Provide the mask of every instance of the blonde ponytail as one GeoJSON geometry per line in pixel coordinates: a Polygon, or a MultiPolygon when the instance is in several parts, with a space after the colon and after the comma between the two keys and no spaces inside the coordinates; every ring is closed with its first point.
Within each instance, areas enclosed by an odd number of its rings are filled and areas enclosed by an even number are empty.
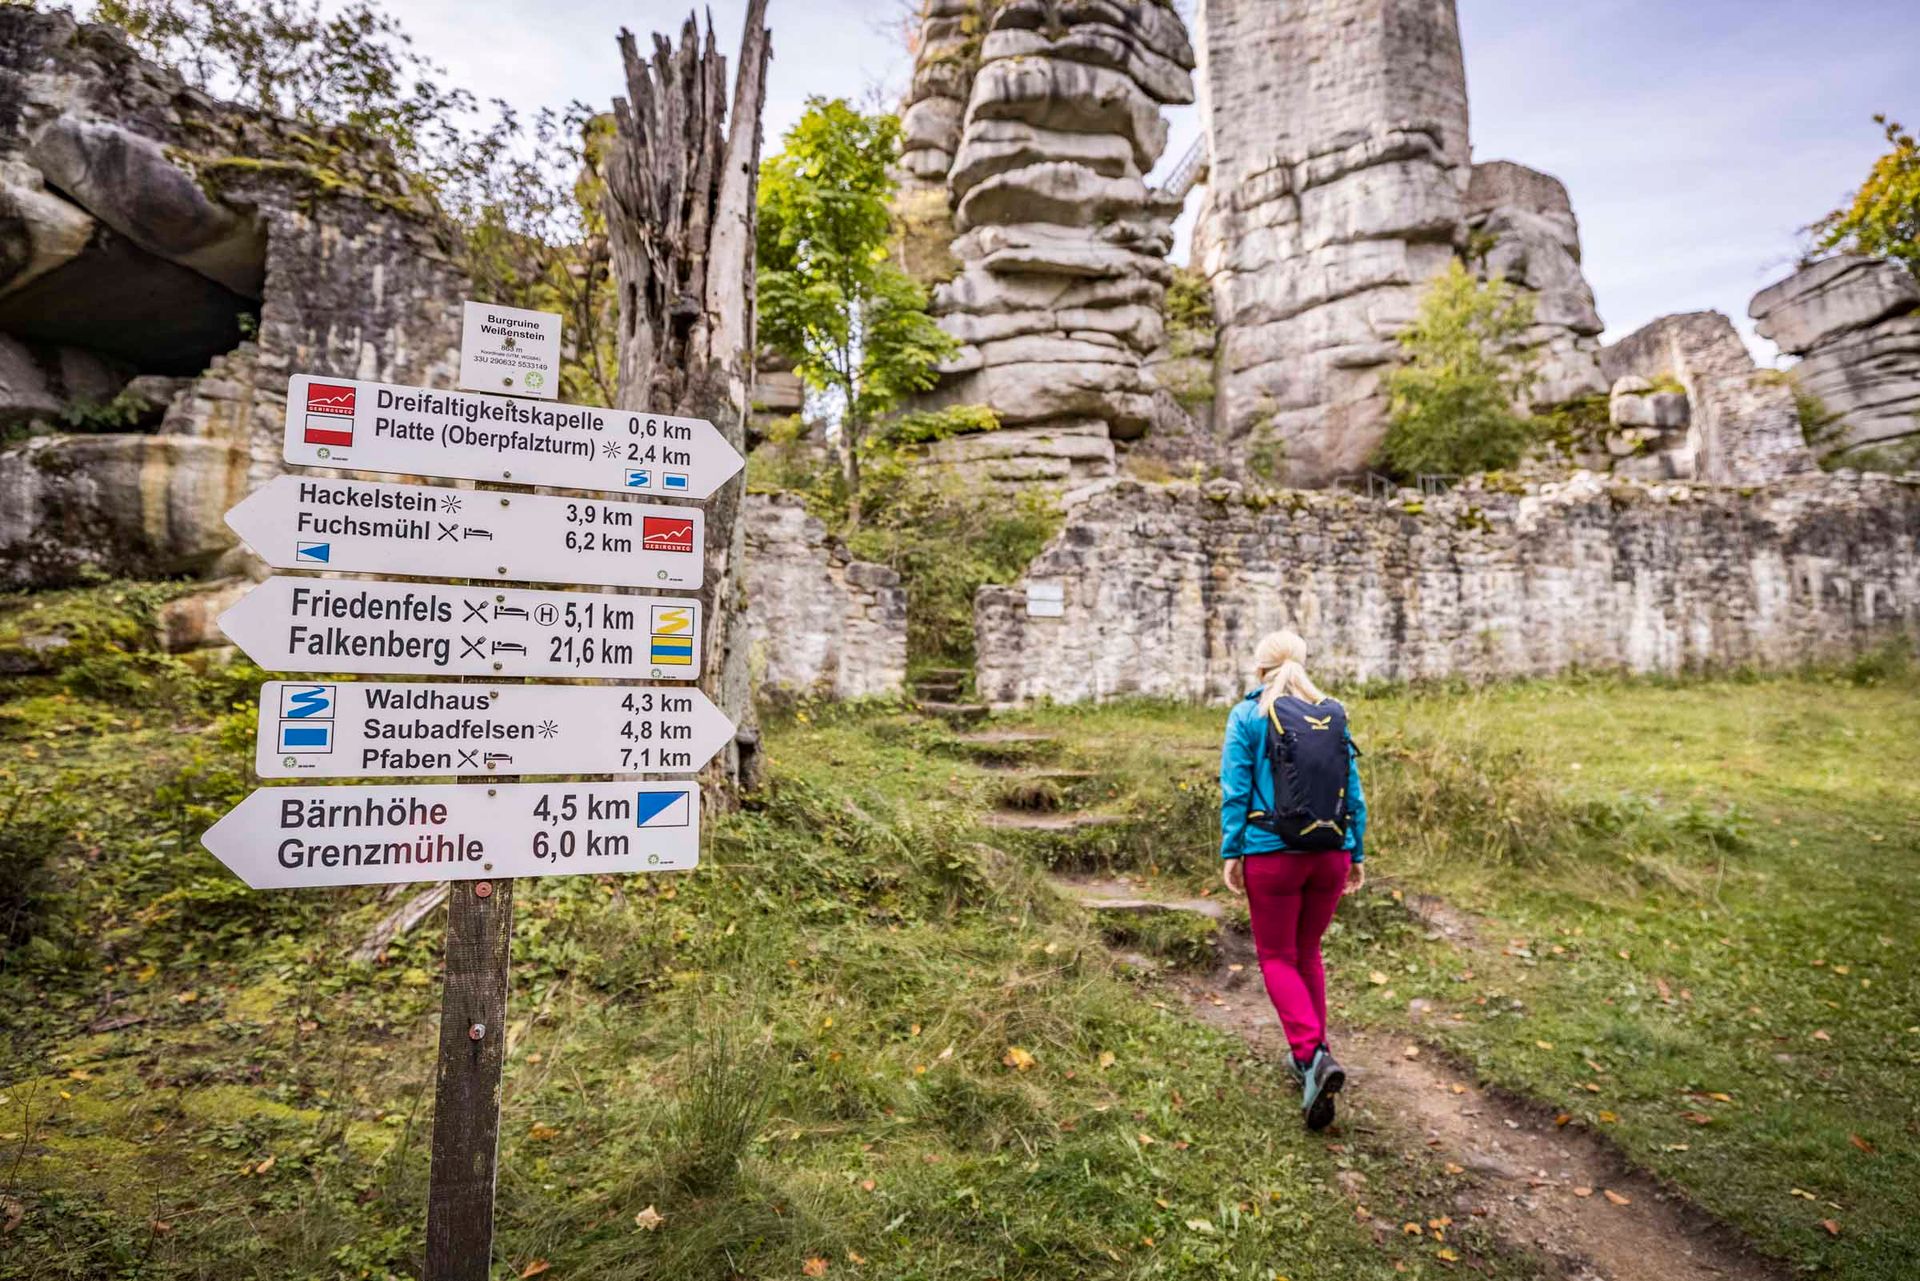
{"type": "Polygon", "coordinates": [[[1281,630],[1267,634],[1257,644],[1254,657],[1256,676],[1263,688],[1259,708],[1263,718],[1269,715],[1277,699],[1283,695],[1290,695],[1317,704],[1327,698],[1309,676],[1304,665],[1307,652],[1304,640],[1292,630],[1281,630]]]}

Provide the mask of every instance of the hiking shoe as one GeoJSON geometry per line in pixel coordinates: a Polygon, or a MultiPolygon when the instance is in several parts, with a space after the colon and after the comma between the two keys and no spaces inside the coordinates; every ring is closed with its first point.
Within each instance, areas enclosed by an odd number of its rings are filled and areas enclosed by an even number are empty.
{"type": "Polygon", "coordinates": [[[1344,1086],[1346,1073],[1323,1044],[1316,1052],[1303,1077],[1302,1108],[1307,1128],[1313,1131],[1323,1130],[1334,1121],[1335,1111],[1334,1097],[1344,1086]]]}

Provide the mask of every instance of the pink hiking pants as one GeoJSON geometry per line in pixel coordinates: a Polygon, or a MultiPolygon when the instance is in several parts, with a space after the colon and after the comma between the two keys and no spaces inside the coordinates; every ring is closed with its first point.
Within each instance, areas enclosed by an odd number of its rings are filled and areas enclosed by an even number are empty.
{"type": "Polygon", "coordinates": [[[1256,952],[1267,990],[1295,1057],[1304,1060],[1324,1041],[1327,1012],[1321,940],[1337,909],[1348,874],[1350,855],[1345,849],[1307,853],[1284,852],[1243,856],[1242,860],[1256,952]]]}

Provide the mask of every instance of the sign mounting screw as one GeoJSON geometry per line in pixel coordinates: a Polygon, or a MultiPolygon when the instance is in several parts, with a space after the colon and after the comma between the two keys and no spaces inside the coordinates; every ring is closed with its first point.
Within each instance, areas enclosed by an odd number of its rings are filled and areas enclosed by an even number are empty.
{"type": "Polygon", "coordinates": [[[485,1025],[480,1023],[474,1023],[469,1027],[468,1032],[469,1039],[475,1042],[482,1040],[486,1033],[485,1025]]]}
{"type": "Polygon", "coordinates": [[[476,883],[474,890],[475,896],[482,899],[488,898],[492,895],[493,889],[490,882],[482,880],[476,883]]]}

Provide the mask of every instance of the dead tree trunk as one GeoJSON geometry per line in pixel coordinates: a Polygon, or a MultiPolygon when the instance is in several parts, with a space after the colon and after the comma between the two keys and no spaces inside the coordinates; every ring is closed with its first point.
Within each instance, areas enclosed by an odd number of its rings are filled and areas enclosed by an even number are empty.
{"type": "MultiPolygon", "coordinates": [[[[630,31],[619,33],[629,96],[615,101],[615,135],[608,154],[606,211],[620,318],[618,407],[707,418],[743,455],[754,359],[755,206],[769,37],[765,22],[766,0],[749,0],[729,128],[725,59],[717,53],[710,20],[704,38],[693,16],[684,24],[678,47],[656,33],[651,61],[642,61],[630,31]]],[[[708,502],[705,585],[700,595],[707,621],[701,686],[740,728],[733,744],[717,758],[706,777],[727,795],[756,779],[758,731],[750,689],[741,502],[746,480],[740,475],[708,502]]]]}

